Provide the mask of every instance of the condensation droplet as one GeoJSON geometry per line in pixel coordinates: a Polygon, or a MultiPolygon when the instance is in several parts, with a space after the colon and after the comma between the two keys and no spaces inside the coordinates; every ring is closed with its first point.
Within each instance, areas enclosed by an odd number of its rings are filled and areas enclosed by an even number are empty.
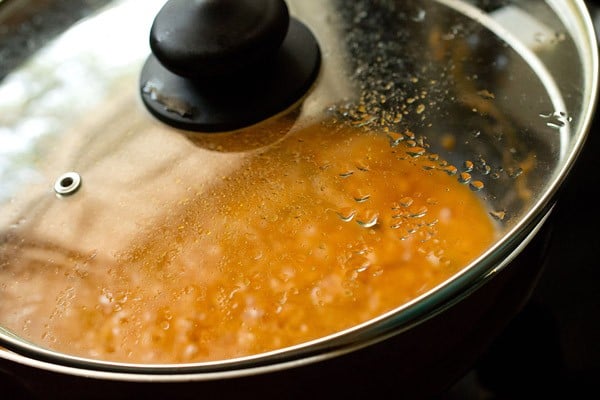
{"type": "Polygon", "coordinates": [[[418,9],[417,14],[411,18],[413,21],[418,22],[423,22],[425,19],[426,15],[426,11],[423,9],[418,9]]]}
{"type": "Polygon", "coordinates": [[[481,90],[476,93],[480,96],[480,97],[487,100],[491,100],[495,99],[495,95],[491,92],[487,90],[481,90]]]}
{"type": "Polygon", "coordinates": [[[480,191],[485,187],[483,182],[481,181],[475,180],[477,181],[471,181],[470,184],[470,188],[474,191],[480,191]]]}
{"type": "Polygon", "coordinates": [[[458,182],[463,184],[467,184],[471,182],[472,178],[471,174],[470,174],[467,172],[461,172],[458,178],[458,182]]]}
{"type": "Polygon", "coordinates": [[[551,128],[556,129],[560,129],[564,127],[572,121],[572,117],[568,116],[567,113],[560,111],[556,111],[551,113],[540,113],[539,116],[543,119],[547,119],[546,125],[551,128]]]}
{"type": "Polygon", "coordinates": [[[411,218],[421,218],[427,215],[428,211],[428,209],[426,206],[422,206],[414,210],[412,210],[409,216],[411,218]]]}
{"type": "Polygon", "coordinates": [[[388,132],[388,134],[387,135],[390,141],[390,145],[391,147],[395,147],[406,138],[402,134],[395,132],[388,132]]]}
{"type": "Polygon", "coordinates": [[[361,226],[365,228],[369,228],[373,227],[378,224],[379,218],[379,214],[373,211],[368,210],[356,217],[356,222],[361,226]]]}
{"type": "Polygon", "coordinates": [[[431,227],[432,227],[436,226],[439,222],[438,218],[433,220],[426,223],[426,226],[431,227]]]}
{"type": "Polygon", "coordinates": [[[348,207],[346,208],[340,209],[337,213],[338,216],[345,222],[350,222],[355,216],[357,212],[355,209],[348,207]]]}
{"type": "Polygon", "coordinates": [[[414,199],[413,199],[410,197],[403,197],[399,202],[399,204],[403,207],[409,207],[414,203],[414,199]]]}
{"type": "Polygon", "coordinates": [[[319,167],[320,170],[324,171],[330,168],[333,165],[329,162],[323,162],[319,167]]]}
{"type": "Polygon", "coordinates": [[[363,160],[357,160],[355,163],[357,169],[364,172],[368,172],[369,171],[369,167],[367,163],[363,160]]]}
{"type": "Polygon", "coordinates": [[[395,230],[401,228],[403,223],[404,222],[400,221],[395,223],[391,225],[390,224],[390,228],[395,230]]]}
{"type": "Polygon", "coordinates": [[[506,216],[506,212],[501,210],[497,211],[494,211],[490,212],[490,215],[495,219],[500,221],[504,220],[506,216]]]}
{"type": "Polygon", "coordinates": [[[507,170],[507,174],[511,179],[515,179],[522,175],[524,171],[523,170],[522,168],[511,168],[507,170]]]}
{"type": "Polygon", "coordinates": [[[458,172],[458,170],[455,166],[451,165],[450,165],[443,168],[444,173],[445,171],[448,175],[452,176],[456,175],[458,172]]]}
{"type": "Polygon", "coordinates": [[[407,153],[409,156],[417,158],[418,157],[422,156],[427,151],[422,147],[416,146],[416,143],[415,146],[406,151],[406,155],[407,153]]]}
{"type": "Polygon", "coordinates": [[[423,147],[415,146],[405,152],[412,157],[419,157],[425,154],[427,152],[426,151],[423,147]]]}
{"type": "Polygon", "coordinates": [[[398,212],[394,214],[392,214],[391,218],[394,219],[398,219],[405,218],[409,215],[404,212],[398,212]]]}
{"type": "Polygon", "coordinates": [[[353,196],[354,200],[359,203],[363,203],[369,200],[371,196],[369,193],[366,193],[359,189],[360,190],[355,191],[354,195],[353,196]]]}

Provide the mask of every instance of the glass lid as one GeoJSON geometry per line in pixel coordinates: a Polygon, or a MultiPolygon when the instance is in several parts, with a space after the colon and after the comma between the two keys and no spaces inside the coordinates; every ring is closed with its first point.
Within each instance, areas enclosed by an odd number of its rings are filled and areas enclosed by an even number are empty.
{"type": "Polygon", "coordinates": [[[426,0],[299,0],[255,2],[75,1],[66,8],[60,2],[0,1],[0,338],[2,347],[57,363],[107,369],[200,371],[292,359],[320,349],[352,345],[400,331],[491,274],[543,218],[583,145],[595,102],[598,64],[594,35],[582,1],[426,0]],[[230,23],[233,14],[241,32],[207,30],[212,41],[201,50],[189,30],[230,23]],[[161,20],[157,16],[172,13],[169,7],[199,7],[161,20]],[[203,23],[180,17],[199,14],[203,23]],[[234,8],[218,12],[215,4],[234,8]]]}

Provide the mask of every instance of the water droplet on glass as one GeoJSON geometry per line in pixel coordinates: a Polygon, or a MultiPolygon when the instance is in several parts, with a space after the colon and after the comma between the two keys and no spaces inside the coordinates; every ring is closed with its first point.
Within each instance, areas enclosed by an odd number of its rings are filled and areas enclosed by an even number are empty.
{"type": "Polygon", "coordinates": [[[425,224],[429,227],[433,227],[439,223],[439,220],[438,219],[434,219],[434,220],[428,222],[425,224]]]}
{"type": "Polygon", "coordinates": [[[500,221],[504,220],[506,216],[506,212],[501,210],[497,211],[494,211],[490,212],[490,215],[495,219],[500,221]]]}
{"type": "Polygon", "coordinates": [[[367,210],[356,217],[356,222],[360,225],[365,228],[369,228],[373,227],[378,224],[379,218],[379,214],[373,211],[369,210],[367,210]]]}
{"type": "Polygon", "coordinates": [[[369,171],[369,167],[367,163],[363,160],[359,160],[355,162],[356,168],[361,171],[365,172],[369,171]]]}
{"type": "Polygon", "coordinates": [[[413,21],[417,22],[421,22],[425,20],[426,15],[426,11],[423,9],[418,9],[417,12],[417,14],[411,18],[413,21]]]}
{"type": "Polygon", "coordinates": [[[361,247],[353,253],[359,255],[363,255],[368,254],[372,252],[370,248],[366,246],[362,246],[364,247],[361,247]]]}
{"type": "Polygon", "coordinates": [[[332,165],[331,163],[326,161],[327,162],[323,162],[319,167],[320,170],[324,171],[330,168],[332,165]]]}
{"type": "Polygon", "coordinates": [[[391,147],[395,147],[406,138],[402,134],[395,132],[388,132],[388,134],[387,135],[390,141],[390,145],[391,147]]]}
{"type": "Polygon", "coordinates": [[[540,113],[539,116],[543,119],[547,119],[546,125],[554,129],[560,129],[564,127],[572,121],[572,117],[570,117],[564,112],[557,111],[550,113],[540,113]]]}
{"type": "Polygon", "coordinates": [[[390,228],[395,230],[401,228],[401,227],[403,223],[404,222],[400,221],[395,223],[391,225],[390,224],[390,228]]]}
{"type": "Polygon", "coordinates": [[[472,172],[474,168],[474,163],[468,160],[464,162],[465,173],[466,172],[472,172]]]}
{"type": "Polygon", "coordinates": [[[407,130],[404,132],[404,136],[409,139],[412,140],[413,140],[417,137],[416,136],[412,131],[407,130]]]}
{"type": "Polygon", "coordinates": [[[413,199],[410,197],[405,197],[401,199],[399,203],[402,207],[409,207],[414,203],[414,199],[413,199]]]}
{"type": "Polygon", "coordinates": [[[398,219],[405,218],[409,215],[403,212],[398,212],[394,214],[391,215],[392,219],[398,219]]]}
{"type": "Polygon", "coordinates": [[[455,166],[451,165],[450,165],[443,168],[444,173],[445,171],[448,175],[452,176],[456,175],[458,172],[458,170],[455,166]]]}
{"type": "Polygon", "coordinates": [[[352,208],[348,207],[346,208],[340,209],[337,213],[337,215],[343,220],[341,221],[347,222],[351,221],[355,216],[357,211],[352,208]]]}
{"type": "Polygon", "coordinates": [[[484,183],[480,181],[471,181],[470,184],[470,188],[474,191],[481,191],[484,187],[484,183]]]}
{"type": "Polygon", "coordinates": [[[472,175],[467,172],[463,172],[459,175],[458,180],[458,182],[464,184],[470,183],[472,179],[472,175]]]}
{"type": "Polygon", "coordinates": [[[489,91],[487,90],[481,90],[476,93],[480,96],[480,97],[487,100],[491,100],[495,99],[495,95],[489,91]]]}
{"type": "Polygon", "coordinates": [[[427,152],[426,151],[423,147],[415,146],[406,151],[406,153],[412,157],[416,158],[421,156],[425,154],[427,152]]]}
{"type": "Polygon", "coordinates": [[[427,215],[428,211],[428,209],[426,206],[422,206],[414,210],[412,210],[409,216],[411,218],[421,218],[427,215]]]}
{"type": "Polygon", "coordinates": [[[371,264],[367,261],[361,265],[354,270],[359,273],[360,273],[364,272],[369,269],[370,265],[371,264]]]}
{"type": "Polygon", "coordinates": [[[355,191],[353,197],[356,202],[361,203],[365,202],[370,199],[371,195],[368,193],[366,193],[359,189],[360,190],[355,191]]]}
{"type": "Polygon", "coordinates": [[[511,168],[507,170],[507,174],[511,179],[515,179],[523,174],[523,172],[524,172],[522,168],[511,168]]]}

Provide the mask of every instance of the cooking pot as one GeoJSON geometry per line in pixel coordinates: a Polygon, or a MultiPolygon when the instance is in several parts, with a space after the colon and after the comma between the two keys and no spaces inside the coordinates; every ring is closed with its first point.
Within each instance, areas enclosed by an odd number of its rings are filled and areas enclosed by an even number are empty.
{"type": "MultiPolygon", "coordinates": [[[[32,397],[76,398],[198,396],[298,397],[387,393],[407,397],[438,395],[467,370],[527,300],[539,274],[553,206],[584,144],[596,101],[598,54],[591,22],[583,1],[463,1],[459,0],[395,1],[234,1],[79,1],[47,2],[6,0],[0,4],[0,161],[1,172],[0,368],[6,380],[32,397]],[[258,221],[274,232],[261,252],[253,253],[242,272],[258,264],[268,249],[277,255],[279,243],[298,240],[299,234],[275,229],[289,219],[302,221],[302,212],[321,197],[311,197],[303,203],[305,182],[318,183],[316,192],[330,193],[333,183],[341,185],[364,173],[367,187],[377,190],[377,140],[384,138],[388,154],[396,154],[379,192],[352,193],[360,207],[393,188],[398,159],[430,174],[442,174],[479,201],[494,227],[494,238],[463,265],[422,286],[396,306],[332,333],[250,354],[194,361],[136,361],[81,350],[75,337],[63,343],[48,326],[66,320],[89,291],[98,291],[97,310],[115,315],[126,303],[176,305],[180,298],[162,290],[174,281],[187,279],[186,271],[160,275],[157,260],[166,265],[228,223],[245,232],[236,210],[221,215],[218,207],[265,206],[258,221]],[[104,273],[124,288],[139,286],[147,298],[107,291],[95,280],[104,273]],[[269,211],[269,199],[289,192],[297,214],[269,211]],[[308,141],[313,141],[316,169],[297,175],[308,141]],[[351,141],[364,153],[332,154],[351,141]],[[48,321],[32,317],[33,309],[47,309],[48,321]],[[331,180],[315,178],[320,172],[334,170],[331,180]],[[213,190],[216,184],[244,191],[213,190]],[[162,277],[149,282],[144,272],[162,277]],[[110,262],[126,260],[123,270],[110,262]],[[195,214],[200,203],[208,214],[195,214]]],[[[329,211],[326,226],[348,226],[372,236],[401,231],[380,213],[368,213],[355,204],[329,211]]],[[[390,216],[412,224],[389,245],[394,249],[411,240],[429,241],[439,221],[423,219],[428,210],[390,216]]],[[[201,246],[190,259],[228,259],[234,255],[201,246]]],[[[372,277],[389,275],[364,263],[351,271],[351,280],[366,270],[372,277]]],[[[165,331],[177,331],[172,315],[160,322],[165,331]]],[[[325,251],[336,234],[327,234],[315,248],[325,251]]],[[[472,243],[467,231],[451,247],[472,243]]],[[[292,271],[300,271],[305,260],[290,260],[292,271]]],[[[246,288],[237,286],[224,297],[225,301],[246,288]]],[[[309,292],[317,302],[326,302],[318,290],[309,292]]],[[[437,201],[423,197],[422,202],[434,209],[437,201]]],[[[410,208],[413,197],[397,207],[410,208]]],[[[123,342],[116,342],[113,353],[118,353],[123,342]]],[[[82,330],[81,337],[97,334],[82,330]]]]}

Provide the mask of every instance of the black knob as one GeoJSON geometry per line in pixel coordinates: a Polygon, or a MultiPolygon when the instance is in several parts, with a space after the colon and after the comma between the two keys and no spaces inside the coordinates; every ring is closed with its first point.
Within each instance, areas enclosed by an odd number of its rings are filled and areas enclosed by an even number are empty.
{"type": "Polygon", "coordinates": [[[316,78],[320,64],[320,51],[315,38],[306,26],[290,16],[286,3],[282,0],[169,0],[156,16],[150,32],[150,45],[153,53],[145,64],[140,81],[143,101],[152,113],[164,122],[181,129],[209,132],[237,129],[260,121],[284,110],[302,98],[316,78]]]}
{"type": "Polygon", "coordinates": [[[150,35],[150,43],[153,53],[162,64],[171,71],[182,76],[195,79],[219,77],[245,71],[249,67],[273,57],[281,45],[288,31],[289,21],[289,13],[285,2],[280,0],[172,0],[163,7],[154,20],[150,35]]]}

